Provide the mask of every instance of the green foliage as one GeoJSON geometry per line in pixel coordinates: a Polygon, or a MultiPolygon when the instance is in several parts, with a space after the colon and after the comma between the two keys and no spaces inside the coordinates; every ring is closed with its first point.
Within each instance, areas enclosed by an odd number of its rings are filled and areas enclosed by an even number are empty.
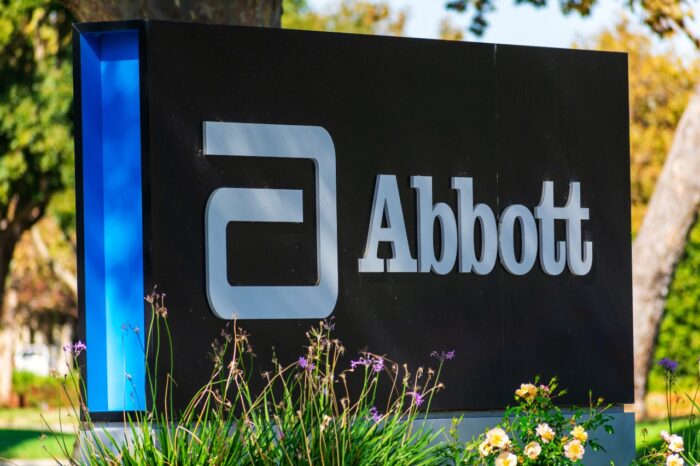
{"type": "Polygon", "coordinates": [[[57,458],[62,460],[64,457],[61,445],[66,445],[72,449],[76,439],[75,435],[71,434],[58,434],[43,432],[41,430],[21,429],[6,429],[0,428],[0,458],[20,459],[24,460],[33,459],[57,458]]]}
{"type": "MultiPolygon", "coordinates": [[[[45,378],[37,375],[29,371],[14,371],[12,375],[12,383],[14,392],[20,395],[26,395],[32,388],[41,384],[45,378]]],[[[49,378],[50,383],[55,383],[55,379],[49,378]]]]}
{"type": "MultiPolygon", "coordinates": [[[[156,400],[149,412],[136,414],[124,413],[128,442],[115,439],[93,424],[81,398],[73,399],[73,419],[81,413],[87,433],[81,446],[82,457],[97,465],[138,465],[143,464],[214,465],[361,465],[479,465],[516,466],[515,454],[530,455],[523,464],[567,465],[580,463],[580,456],[570,461],[565,455],[582,455],[584,446],[594,449],[601,447],[588,433],[600,428],[612,432],[600,400],[584,410],[576,408],[565,416],[553,402],[561,394],[554,379],[549,386],[524,384],[515,393],[520,404],[506,411],[501,428],[493,429],[486,434],[488,453],[474,441],[463,443],[458,434],[459,419],[454,419],[448,432],[433,429],[427,420],[434,395],[444,386],[439,382],[444,363],[454,357],[454,351],[432,352],[438,368],[410,372],[406,364],[400,365],[380,355],[363,351],[357,360],[343,363],[345,350],[341,342],[333,337],[334,321],[324,321],[307,332],[307,345],[297,361],[284,365],[274,356],[272,372],[263,373],[263,387],[256,389],[253,352],[248,336],[235,322],[226,326],[212,348],[213,373],[182,412],[173,410],[172,342],[167,320],[168,313],[163,295],[154,292],[145,299],[151,304],[151,317],[144,347],[150,399],[156,400]],[[546,422],[554,429],[548,442],[543,441],[540,461],[533,460],[525,443],[539,435],[539,424],[546,422]],[[156,386],[159,372],[157,355],[165,344],[170,355],[165,387],[156,386]],[[507,462],[495,455],[510,455],[507,462]]],[[[79,353],[86,348],[79,342],[72,348],[79,353]]],[[[64,379],[60,383],[65,387],[75,382],[64,379]]]]}
{"type": "Polygon", "coordinates": [[[282,27],[290,29],[295,29],[368,34],[403,35],[406,17],[405,12],[393,13],[386,2],[378,2],[362,0],[342,0],[336,9],[325,12],[317,12],[310,9],[306,0],[284,0],[283,5],[282,27]]]}
{"type": "MultiPolygon", "coordinates": [[[[59,406],[76,397],[74,390],[68,396],[63,392],[57,379],[51,376],[40,376],[28,371],[21,371],[15,370],[12,375],[12,389],[20,398],[20,403],[22,407],[52,407],[59,406]]],[[[73,373],[66,376],[65,381],[69,378],[73,379],[77,376],[73,373]]]]}
{"type": "Polygon", "coordinates": [[[672,50],[660,51],[654,47],[651,37],[633,28],[627,19],[623,19],[611,29],[603,32],[589,40],[577,45],[592,49],[627,52],[629,68],[630,130],[632,224],[633,234],[639,229],[657,180],[669,151],[676,127],[694,90],[700,68],[697,61],[686,63],[672,50]]]}
{"type": "MultiPolygon", "coordinates": [[[[683,34],[698,44],[698,37],[689,25],[693,19],[693,3],[683,0],[628,0],[625,4],[633,11],[637,12],[645,25],[659,37],[668,37],[678,33],[683,34]]],[[[459,12],[471,12],[472,16],[469,31],[478,36],[482,36],[488,27],[487,15],[496,10],[497,0],[448,0],[446,8],[459,12]]],[[[561,12],[565,15],[576,13],[584,17],[589,16],[599,0],[557,0],[561,12]]],[[[547,6],[549,0],[514,0],[515,5],[528,4],[537,8],[547,6]]]]}
{"type": "MultiPolygon", "coordinates": [[[[685,249],[685,254],[677,268],[669,290],[669,295],[667,299],[665,313],[660,326],[654,357],[655,361],[665,357],[679,362],[678,375],[678,385],[684,389],[688,389],[697,383],[698,375],[698,358],[700,354],[700,221],[691,229],[685,249]]],[[[649,389],[653,391],[663,391],[665,380],[663,369],[655,364],[650,372],[649,381],[649,389]]]]}
{"type": "MultiPolygon", "coordinates": [[[[71,122],[72,88],[70,52],[70,19],[64,10],[46,1],[4,0],[0,5],[0,204],[3,212],[7,211],[13,197],[20,206],[31,201],[38,205],[45,204],[53,193],[73,184],[73,148],[71,122]]],[[[9,218],[13,212],[6,212],[9,218]]]]}
{"type": "Polygon", "coordinates": [[[559,390],[557,380],[553,379],[546,385],[538,385],[537,378],[533,384],[523,384],[515,393],[515,398],[518,404],[507,409],[500,424],[486,432],[466,447],[470,453],[465,462],[469,464],[490,465],[494,463],[505,465],[515,464],[552,466],[580,464],[587,448],[595,451],[603,448],[595,438],[588,435],[600,429],[612,434],[611,418],[603,412],[609,407],[602,406],[602,400],[591,401],[589,409],[574,408],[570,414],[565,414],[554,403],[559,396],[565,394],[565,390],[559,390]]]}
{"type": "MultiPolygon", "coordinates": [[[[223,331],[219,340],[212,345],[214,368],[210,379],[193,398],[183,412],[175,412],[171,404],[173,383],[168,374],[166,387],[157,387],[159,367],[147,366],[151,399],[160,401],[147,414],[125,415],[133,440],[125,445],[100,436],[100,430],[90,423],[90,416],[80,399],[73,400],[74,415],[82,413],[91,429],[88,439],[82,447],[91,464],[218,465],[248,464],[327,465],[355,464],[430,465],[461,461],[461,449],[454,443],[439,442],[442,431],[433,431],[420,421],[428,414],[433,396],[443,386],[438,382],[443,361],[452,357],[450,353],[435,354],[440,364],[436,370],[409,372],[407,368],[378,355],[366,352],[348,366],[340,363],[345,348],[332,334],[333,322],[325,321],[307,333],[308,345],[299,359],[287,366],[274,359],[274,371],[263,374],[265,386],[256,390],[250,381],[255,373],[252,366],[253,356],[247,334],[234,323],[223,331]],[[389,389],[387,397],[377,395],[381,385],[389,389]]],[[[147,298],[152,311],[145,349],[158,353],[162,344],[173,353],[163,295],[154,293],[147,298]]],[[[65,387],[72,381],[61,381],[65,387]]]]}
{"type": "Polygon", "coordinates": [[[700,412],[700,405],[695,401],[700,390],[699,383],[691,394],[687,393],[683,396],[692,405],[690,415],[679,423],[675,423],[676,428],[674,431],[674,398],[676,393],[677,369],[675,361],[665,360],[662,365],[666,384],[665,393],[667,401],[666,410],[668,429],[654,432],[655,436],[648,440],[648,430],[642,430],[643,446],[640,453],[638,447],[638,457],[632,466],[653,466],[661,464],[669,466],[682,466],[686,464],[699,464],[700,458],[700,423],[696,415],[700,412]]]}

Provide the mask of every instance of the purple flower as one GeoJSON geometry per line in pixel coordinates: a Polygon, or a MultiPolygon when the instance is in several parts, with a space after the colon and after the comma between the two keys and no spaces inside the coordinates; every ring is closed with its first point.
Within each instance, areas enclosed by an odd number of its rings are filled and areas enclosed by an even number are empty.
{"type": "Polygon", "coordinates": [[[380,357],[375,358],[371,357],[366,358],[362,357],[357,360],[351,360],[351,369],[354,369],[358,366],[371,367],[373,371],[377,373],[381,372],[384,368],[384,359],[380,357]]]}
{"type": "Polygon", "coordinates": [[[412,392],[408,392],[408,396],[409,394],[413,399],[413,403],[418,407],[419,407],[423,404],[424,400],[424,396],[419,392],[416,391],[412,392]]]}
{"type": "Polygon", "coordinates": [[[431,357],[433,357],[443,362],[446,360],[450,360],[454,358],[455,354],[455,350],[445,351],[444,350],[439,352],[438,351],[434,351],[431,353],[431,357]]]}
{"type": "Polygon", "coordinates": [[[381,416],[378,411],[376,407],[371,407],[373,408],[370,408],[369,412],[374,423],[378,423],[381,419],[381,416]]]}
{"type": "Polygon", "coordinates": [[[301,368],[307,370],[307,371],[311,371],[313,370],[315,366],[313,362],[309,361],[304,357],[299,357],[298,363],[301,368]]]}
{"type": "Polygon", "coordinates": [[[334,330],[335,326],[335,320],[334,316],[333,316],[328,319],[326,319],[321,322],[321,326],[326,329],[330,331],[334,330]]]}
{"type": "Polygon", "coordinates": [[[81,341],[77,341],[73,346],[73,350],[76,355],[79,355],[81,352],[86,350],[86,344],[81,341]]]}
{"type": "Polygon", "coordinates": [[[356,367],[361,365],[366,367],[369,365],[367,360],[366,359],[361,357],[359,360],[351,360],[351,369],[355,369],[356,367]]]}
{"type": "Polygon", "coordinates": [[[81,341],[79,341],[74,344],[68,344],[63,346],[63,348],[64,352],[69,353],[74,353],[77,357],[81,352],[86,350],[86,345],[81,341]]]}
{"type": "Polygon", "coordinates": [[[669,373],[675,373],[678,367],[678,363],[676,361],[666,358],[662,358],[662,359],[658,361],[658,363],[663,369],[669,373]]]}

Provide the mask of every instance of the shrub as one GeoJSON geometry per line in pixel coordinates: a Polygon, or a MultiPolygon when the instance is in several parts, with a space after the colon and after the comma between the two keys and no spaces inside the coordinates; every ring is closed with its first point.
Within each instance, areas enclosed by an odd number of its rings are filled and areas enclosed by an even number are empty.
{"type": "MultiPolygon", "coordinates": [[[[213,373],[182,412],[173,410],[172,356],[166,387],[157,387],[158,367],[147,367],[148,388],[153,403],[148,413],[124,414],[124,428],[130,435],[125,439],[115,439],[94,426],[81,396],[74,399],[73,410],[82,414],[86,430],[79,460],[98,465],[124,464],[231,465],[235,464],[278,465],[348,465],[371,464],[416,465],[485,464],[507,466],[496,453],[526,455],[533,422],[547,422],[562,435],[569,422],[591,430],[603,424],[609,419],[599,412],[599,402],[584,413],[577,410],[568,418],[553,404],[556,381],[550,383],[551,393],[539,388],[534,397],[518,395],[519,405],[507,410],[501,427],[486,434],[493,450],[482,456],[473,442],[461,442],[457,432],[460,419],[454,419],[450,431],[434,430],[426,420],[433,398],[443,387],[439,380],[444,363],[454,357],[454,351],[432,352],[438,367],[412,370],[381,355],[365,352],[345,364],[343,343],[333,337],[334,321],[326,320],[306,333],[308,344],[295,362],[284,365],[275,356],[272,371],[264,374],[262,388],[254,388],[253,354],[248,335],[235,321],[226,327],[212,347],[213,373]],[[510,432],[514,441],[494,442],[494,431],[510,432]]],[[[154,293],[147,298],[152,312],[146,340],[147,352],[160,351],[161,334],[173,354],[163,294],[154,293]]],[[[540,463],[527,460],[531,464],[578,464],[580,458],[567,459],[573,445],[562,440],[543,447],[540,463]]],[[[74,358],[86,348],[79,341],[69,349],[74,358]]],[[[581,442],[596,448],[595,440],[581,442]]]]}
{"type": "MultiPolygon", "coordinates": [[[[171,405],[173,384],[156,387],[157,374],[148,367],[149,390],[153,400],[161,400],[146,413],[126,414],[125,426],[132,436],[125,442],[103,437],[91,422],[82,399],[73,400],[86,421],[89,434],[81,448],[92,464],[197,464],[366,464],[444,464],[456,450],[439,441],[442,433],[416,421],[424,417],[436,392],[440,391],[439,375],[443,362],[454,354],[449,352],[436,353],[439,364],[436,370],[419,368],[414,372],[380,355],[365,352],[345,367],[341,367],[342,343],[332,336],[334,324],[330,319],[307,332],[308,346],[295,362],[285,365],[274,359],[274,371],[262,374],[265,385],[257,391],[253,390],[252,350],[247,333],[234,322],[225,329],[212,347],[213,371],[210,378],[182,412],[175,412],[171,405]],[[380,380],[390,386],[387,399],[376,396],[380,380]],[[360,384],[360,390],[352,390],[352,379],[360,384]]],[[[146,347],[157,352],[161,334],[172,349],[163,294],[155,293],[147,298],[151,305],[153,317],[149,328],[146,347]]],[[[84,348],[73,346],[73,352],[76,357],[84,348]]]]}
{"type": "Polygon", "coordinates": [[[608,408],[602,406],[602,400],[591,401],[589,409],[583,410],[575,407],[570,414],[564,414],[560,408],[554,404],[555,399],[565,394],[565,390],[559,390],[556,377],[546,385],[540,384],[538,378],[532,383],[524,383],[515,392],[516,405],[507,409],[500,424],[488,430],[478,438],[468,444],[466,449],[469,453],[465,459],[467,464],[493,464],[497,466],[536,465],[546,465],[550,466],[580,464],[588,448],[599,451],[603,446],[594,438],[589,438],[589,433],[601,428],[612,434],[611,417],[603,413],[608,408]]]}
{"type": "MultiPolygon", "coordinates": [[[[700,353],[700,222],[699,220],[690,231],[683,258],[679,263],[669,288],[669,292],[658,334],[658,340],[654,355],[655,360],[667,358],[680,362],[680,367],[676,374],[678,378],[678,385],[685,390],[692,390],[697,381],[698,373],[698,355],[700,353]]],[[[664,391],[665,375],[660,365],[652,368],[649,375],[649,389],[653,391],[664,391]]]]}
{"type": "MultiPolygon", "coordinates": [[[[12,382],[13,392],[17,394],[19,407],[54,407],[64,405],[71,399],[75,398],[74,393],[69,399],[65,394],[55,376],[45,376],[37,375],[29,371],[15,370],[12,375],[12,382]]],[[[75,377],[75,373],[70,373],[65,377],[75,377]]]]}

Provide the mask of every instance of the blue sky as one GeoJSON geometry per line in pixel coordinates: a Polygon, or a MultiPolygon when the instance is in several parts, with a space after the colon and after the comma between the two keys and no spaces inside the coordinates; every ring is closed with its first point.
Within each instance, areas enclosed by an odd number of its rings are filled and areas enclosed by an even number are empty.
{"type": "MultiPolygon", "coordinates": [[[[499,43],[556,47],[568,47],[578,38],[589,37],[600,31],[613,25],[623,10],[623,2],[618,0],[600,0],[591,17],[582,18],[575,14],[565,17],[560,13],[557,1],[549,0],[549,7],[537,9],[529,5],[515,6],[513,0],[496,0],[497,10],[489,15],[490,26],[485,36],[479,39],[469,35],[466,40],[499,43]]],[[[394,10],[405,9],[409,15],[405,34],[412,37],[435,38],[438,34],[440,20],[448,15],[454,24],[467,25],[469,15],[451,14],[444,9],[445,0],[387,0],[394,10]]],[[[683,55],[688,57],[695,54],[689,41],[682,38],[674,39],[674,45],[683,55]]],[[[310,5],[316,9],[328,9],[340,0],[309,0],[310,5]]]]}

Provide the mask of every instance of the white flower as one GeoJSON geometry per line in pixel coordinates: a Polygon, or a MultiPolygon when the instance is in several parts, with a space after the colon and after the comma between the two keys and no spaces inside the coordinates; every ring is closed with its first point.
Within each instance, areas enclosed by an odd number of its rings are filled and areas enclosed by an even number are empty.
{"type": "Polygon", "coordinates": [[[547,443],[554,439],[555,433],[547,423],[542,423],[537,426],[536,431],[537,435],[541,438],[544,443],[547,443]]]}
{"type": "Polygon", "coordinates": [[[684,461],[679,455],[675,454],[672,454],[667,457],[666,462],[666,466],[682,466],[684,465],[684,461]]]}
{"type": "Polygon", "coordinates": [[[572,461],[578,461],[582,459],[585,452],[584,448],[579,440],[572,440],[564,446],[565,456],[572,461]]]}
{"type": "Polygon", "coordinates": [[[515,395],[526,400],[529,400],[535,397],[537,392],[537,388],[533,384],[527,383],[525,384],[521,384],[520,388],[515,391],[515,395]]]}
{"type": "Polygon", "coordinates": [[[533,460],[537,458],[541,452],[541,447],[539,443],[535,441],[534,441],[527,444],[524,449],[524,453],[528,458],[533,460]]]}
{"type": "Polygon", "coordinates": [[[670,441],[670,437],[669,433],[665,430],[662,430],[660,433],[660,437],[667,443],[670,441]]]}
{"type": "Polygon", "coordinates": [[[668,442],[668,446],[669,450],[673,452],[678,453],[682,452],[684,449],[683,438],[675,434],[670,436],[668,442]]]}
{"type": "Polygon", "coordinates": [[[516,455],[508,451],[504,451],[498,455],[495,461],[495,466],[516,466],[518,461],[516,455]]]}
{"type": "Polygon", "coordinates": [[[486,433],[486,441],[491,445],[498,448],[503,448],[508,445],[510,441],[508,436],[505,431],[501,428],[493,428],[486,433]]]}
{"type": "Polygon", "coordinates": [[[588,433],[584,430],[583,426],[577,425],[571,432],[571,434],[573,438],[582,442],[584,442],[588,440],[588,433]]]}
{"type": "Polygon", "coordinates": [[[484,441],[478,446],[479,454],[483,457],[485,457],[491,454],[493,450],[493,447],[487,442],[489,441],[484,441]]]}

